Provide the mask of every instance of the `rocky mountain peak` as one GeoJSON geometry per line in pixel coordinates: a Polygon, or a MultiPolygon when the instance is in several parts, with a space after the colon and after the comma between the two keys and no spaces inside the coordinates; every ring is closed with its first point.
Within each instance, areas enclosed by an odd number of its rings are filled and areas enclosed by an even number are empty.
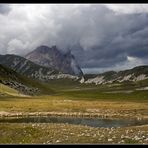
{"type": "Polygon", "coordinates": [[[46,46],[42,45],[43,46],[40,46],[36,48],[36,52],[44,53],[48,52],[49,48],[50,47],[46,46]]]}
{"type": "Polygon", "coordinates": [[[63,73],[68,74],[82,76],[83,74],[74,56],[69,49],[65,54],[58,49],[56,45],[55,45],[51,47],[45,46],[46,45],[41,45],[31,52],[26,55],[25,58],[33,62],[42,66],[48,67],[49,68],[53,68],[63,73]]]}

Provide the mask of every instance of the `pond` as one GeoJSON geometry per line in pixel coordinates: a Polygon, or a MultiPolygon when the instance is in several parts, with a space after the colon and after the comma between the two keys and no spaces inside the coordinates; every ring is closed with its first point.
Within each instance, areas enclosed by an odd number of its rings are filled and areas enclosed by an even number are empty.
{"type": "Polygon", "coordinates": [[[132,126],[143,125],[148,124],[148,120],[144,120],[128,119],[109,119],[91,118],[85,118],[67,117],[63,117],[45,116],[37,116],[35,117],[16,117],[18,118],[10,117],[12,118],[8,117],[2,118],[0,119],[0,123],[65,123],[79,125],[85,125],[93,127],[103,127],[107,128],[116,127],[123,127],[132,126]]]}

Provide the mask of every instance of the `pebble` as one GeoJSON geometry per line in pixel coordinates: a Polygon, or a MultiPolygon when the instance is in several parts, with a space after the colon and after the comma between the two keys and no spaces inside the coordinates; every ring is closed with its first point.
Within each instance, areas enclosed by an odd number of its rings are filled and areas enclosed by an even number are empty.
{"type": "Polygon", "coordinates": [[[122,140],[120,141],[123,143],[126,141],[122,140]]]}
{"type": "Polygon", "coordinates": [[[135,136],[134,138],[135,140],[139,140],[142,139],[137,136],[135,136]]]}
{"type": "Polygon", "coordinates": [[[142,138],[145,138],[145,136],[142,136],[142,138]]]}
{"type": "Polygon", "coordinates": [[[105,136],[103,135],[100,136],[101,138],[105,136]]]}
{"type": "Polygon", "coordinates": [[[55,141],[58,143],[61,141],[59,140],[55,141]]]}
{"type": "Polygon", "coordinates": [[[114,141],[112,139],[108,139],[108,142],[114,141]]]}
{"type": "Polygon", "coordinates": [[[124,137],[124,135],[121,135],[121,139],[125,138],[124,137]]]}

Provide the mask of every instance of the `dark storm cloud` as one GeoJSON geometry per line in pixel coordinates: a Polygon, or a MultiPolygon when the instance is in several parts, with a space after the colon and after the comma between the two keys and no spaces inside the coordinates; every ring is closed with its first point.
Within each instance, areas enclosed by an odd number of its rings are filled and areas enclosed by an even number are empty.
{"type": "MultiPolygon", "coordinates": [[[[107,36],[108,31],[104,33],[106,33],[106,37],[102,43],[97,47],[98,46],[93,47],[90,51],[85,51],[87,56],[87,62],[84,60],[83,62],[81,58],[79,58],[79,62],[81,62],[81,66],[85,68],[88,67],[92,68],[95,67],[108,67],[116,65],[118,63],[122,63],[122,62],[127,60],[127,56],[130,56],[144,59],[148,58],[148,14],[143,13],[141,14],[124,14],[116,16],[114,16],[114,18],[118,23],[114,25],[117,26],[117,31],[119,26],[120,30],[117,32],[112,33],[107,36]]],[[[107,24],[110,25],[110,29],[112,29],[113,25],[107,24]]]]}
{"type": "Polygon", "coordinates": [[[11,9],[10,9],[9,5],[4,4],[0,4],[0,14],[8,14],[9,13],[11,9]]]}
{"type": "MultiPolygon", "coordinates": [[[[23,55],[31,51],[37,47],[43,44],[48,46],[57,45],[61,50],[65,51],[69,48],[75,56],[78,62],[82,68],[103,68],[114,67],[118,69],[118,67],[125,67],[130,65],[134,65],[135,60],[139,64],[147,64],[148,52],[148,6],[134,5],[119,6],[119,7],[115,5],[111,6],[101,5],[95,4],[97,5],[53,5],[26,5],[10,5],[11,10],[7,16],[0,15],[1,22],[0,23],[0,54],[13,53],[23,55]]],[[[0,6],[0,13],[7,12],[8,5],[0,6]]]]}

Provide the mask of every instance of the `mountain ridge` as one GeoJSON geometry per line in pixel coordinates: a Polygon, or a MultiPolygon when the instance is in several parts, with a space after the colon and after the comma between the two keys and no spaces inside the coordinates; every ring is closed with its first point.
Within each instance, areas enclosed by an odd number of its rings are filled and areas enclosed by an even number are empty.
{"type": "Polygon", "coordinates": [[[32,78],[40,81],[47,82],[50,80],[57,79],[71,79],[76,80],[81,79],[77,76],[76,76],[68,74],[64,74],[52,68],[48,68],[34,63],[32,61],[28,60],[23,57],[16,55],[10,54],[6,54],[8,55],[0,55],[0,64],[1,64],[7,67],[12,69],[18,73],[21,73],[19,74],[29,77],[27,78],[32,78]]]}
{"type": "Polygon", "coordinates": [[[148,79],[148,66],[146,65],[140,65],[142,66],[137,66],[131,69],[124,70],[116,72],[117,71],[108,71],[100,74],[90,75],[84,75],[85,79],[84,83],[88,84],[95,83],[96,85],[100,84],[104,84],[116,82],[134,81],[139,81],[143,80],[148,79]]]}
{"type": "Polygon", "coordinates": [[[56,70],[49,68],[44,67],[36,64],[28,60],[23,57],[16,55],[10,54],[6,54],[8,55],[0,55],[0,64],[1,64],[14,70],[19,73],[31,78],[42,80],[43,80],[42,77],[45,76],[55,74],[56,74],[60,73],[56,70]]]}

